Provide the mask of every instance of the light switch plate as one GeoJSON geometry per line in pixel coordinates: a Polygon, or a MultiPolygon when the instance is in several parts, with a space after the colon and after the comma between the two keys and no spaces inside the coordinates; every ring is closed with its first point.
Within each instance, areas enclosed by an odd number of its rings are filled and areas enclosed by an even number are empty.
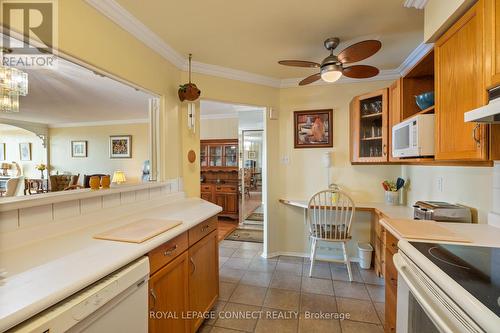
{"type": "Polygon", "coordinates": [[[278,120],[279,118],[279,113],[277,109],[273,108],[269,108],[269,119],[272,120],[278,120]]]}

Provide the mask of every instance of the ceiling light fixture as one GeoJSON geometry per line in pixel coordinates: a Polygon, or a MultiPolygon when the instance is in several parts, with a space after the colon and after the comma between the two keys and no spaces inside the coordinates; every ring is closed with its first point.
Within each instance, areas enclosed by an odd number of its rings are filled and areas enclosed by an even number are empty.
{"type": "Polygon", "coordinates": [[[342,75],[342,70],[340,66],[336,64],[330,64],[322,66],[320,71],[322,80],[326,82],[332,83],[337,81],[338,80],[339,80],[342,75]]]}
{"type": "MultiPolygon", "coordinates": [[[[28,93],[28,74],[16,68],[1,66],[0,64],[0,112],[4,112],[8,113],[15,112],[19,112],[19,96],[26,96],[28,93]]],[[[3,54],[1,54],[0,59],[3,59],[3,54]]]]}

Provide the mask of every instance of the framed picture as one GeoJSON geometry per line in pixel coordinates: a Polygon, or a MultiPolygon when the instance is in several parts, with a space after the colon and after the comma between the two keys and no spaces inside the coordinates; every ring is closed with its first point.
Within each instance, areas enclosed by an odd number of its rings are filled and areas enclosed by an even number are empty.
{"type": "Polygon", "coordinates": [[[0,161],[5,161],[6,159],[6,144],[4,143],[0,143],[0,161]]]}
{"type": "Polygon", "coordinates": [[[248,159],[255,159],[256,157],[256,152],[254,151],[248,151],[248,159]]]}
{"type": "Polygon", "coordinates": [[[333,109],[325,109],[323,110],[297,111],[294,112],[294,148],[318,148],[333,147],[332,132],[333,128],[332,123],[333,113],[333,109]]]}
{"type": "Polygon", "coordinates": [[[32,156],[31,143],[19,143],[20,156],[20,160],[23,161],[30,161],[32,160],[32,156]]]}
{"type": "Polygon", "coordinates": [[[79,141],[71,141],[71,156],[74,157],[86,157],[88,156],[87,149],[87,141],[83,140],[79,141]]]}
{"type": "Polygon", "coordinates": [[[132,135],[121,135],[119,136],[110,136],[110,158],[132,158],[132,135]]]}

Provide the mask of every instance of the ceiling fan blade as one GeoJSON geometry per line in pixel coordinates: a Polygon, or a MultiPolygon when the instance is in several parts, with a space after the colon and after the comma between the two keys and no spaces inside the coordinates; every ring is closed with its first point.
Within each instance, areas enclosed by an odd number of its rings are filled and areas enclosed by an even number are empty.
{"type": "Polygon", "coordinates": [[[338,57],[339,61],[343,63],[351,63],[360,61],[365,59],[373,55],[380,50],[382,45],[380,41],[376,40],[364,40],[366,41],[359,42],[352,45],[341,51],[338,57]]]}
{"type": "Polygon", "coordinates": [[[314,82],[320,79],[321,78],[321,74],[320,73],[316,73],[316,74],[311,75],[307,77],[301,81],[299,83],[300,86],[306,85],[314,82]]]}
{"type": "Polygon", "coordinates": [[[379,74],[379,69],[375,67],[366,65],[355,65],[349,67],[343,68],[343,75],[352,78],[360,79],[373,77],[379,74]]]}
{"type": "Polygon", "coordinates": [[[320,64],[314,62],[298,60],[281,60],[283,61],[278,61],[279,64],[288,66],[301,67],[312,68],[316,68],[320,67],[320,64]]]}

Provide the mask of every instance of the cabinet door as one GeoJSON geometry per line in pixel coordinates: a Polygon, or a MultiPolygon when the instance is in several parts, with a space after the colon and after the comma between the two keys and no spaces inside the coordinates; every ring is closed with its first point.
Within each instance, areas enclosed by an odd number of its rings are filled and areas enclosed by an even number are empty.
{"type": "Polygon", "coordinates": [[[219,145],[211,145],[208,147],[209,157],[209,166],[212,167],[221,167],[223,164],[223,146],[219,145]]]}
{"type": "Polygon", "coordinates": [[[236,193],[230,193],[226,194],[226,204],[225,211],[228,213],[232,214],[236,214],[238,211],[238,198],[236,193]]]}
{"type": "Polygon", "coordinates": [[[222,193],[215,193],[215,201],[214,203],[219,206],[222,207],[224,213],[226,210],[226,194],[222,193]]]}
{"type": "MultiPolygon", "coordinates": [[[[190,311],[202,312],[210,310],[214,306],[219,294],[218,256],[218,251],[217,230],[215,230],[189,248],[189,259],[191,263],[191,271],[189,275],[189,307],[190,311]]],[[[191,332],[195,332],[204,320],[200,318],[192,320],[191,332]]]]}
{"type": "Polygon", "coordinates": [[[224,166],[227,167],[237,167],[238,165],[238,146],[236,145],[225,145],[224,148],[224,166]]]}
{"type": "Polygon", "coordinates": [[[200,147],[200,166],[203,167],[207,167],[208,165],[208,146],[204,144],[201,144],[200,147]]]}
{"type": "Polygon", "coordinates": [[[485,0],[485,29],[486,73],[486,86],[489,88],[500,85],[500,0],[485,0]]]}
{"type": "Polygon", "coordinates": [[[188,277],[189,273],[188,252],[186,251],[178,257],[152,275],[149,281],[149,313],[161,312],[163,316],[156,318],[150,315],[149,324],[149,332],[155,333],[172,332],[189,332],[190,328],[190,321],[182,319],[182,315],[186,313],[188,309],[189,296],[188,291],[188,277]],[[172,318],[165,318],[165,314],[170,314],[172,318]],[[173,316],[179,317],[175,319],[173,316]]]}
{"type": "Polygon", "coordinates": [[[436,105],[436,160],[487,160],[487,126],[464,122],[464,113],[483,105],[486,101],[486,91],[484,87],[483,20],[483,1],[480,0],[435,43],[435,75],[436,89],[435,93],[436,105]]]}
{"type": "Polygon", "coordinates": [[[402,79],[397,79],[389,88],[389,104],[388,124],[389,122],[388,131],[388,161],[397,161],[400,159],[392,156],[392,127],[402,121],[402,117],[401,110],[402,106],[401,89],[402,89],[401,84],[402,79]]]}
{"type": "Polygon", "coordinates": [[[351,149],[352,153],[351,162],[365,163],[388,162],[387,152],[388,148],[388,89],[383,89],[372,93],[356,97],[351,104],[351,149]]]}
{"type": "Polygon", "coordinates": [[[210,192],[201,192],[201,198],[207,201],[208,201],[212,202],[213,198],[212,200],[212,193],[210,192]]]}

